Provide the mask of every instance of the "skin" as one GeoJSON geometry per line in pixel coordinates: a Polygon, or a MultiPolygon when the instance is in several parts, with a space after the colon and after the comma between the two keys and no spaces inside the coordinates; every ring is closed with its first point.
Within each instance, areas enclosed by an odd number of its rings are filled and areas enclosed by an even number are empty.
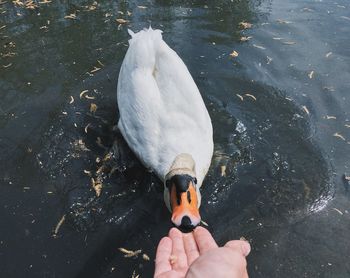
{"type": "Polygon", "coordinates": [[[205,229],[201,227],[197,227],[193,232],[184,234],[175,228],[170,229],[168,236],[162,238],[158,245],[155,263],[155,278],[206,278],[213,277],[248,278],[248,274],[246,268],[247,264],[246,259],[251,249],[248,242],[240,240],[235,240],[227,242],[223,247],[219,247],[209,232],[205,229]]]}

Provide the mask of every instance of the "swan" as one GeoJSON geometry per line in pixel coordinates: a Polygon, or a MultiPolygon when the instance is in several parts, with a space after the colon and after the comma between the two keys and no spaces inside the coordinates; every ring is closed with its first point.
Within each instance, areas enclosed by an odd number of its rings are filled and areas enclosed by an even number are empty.
{"type": "Polygon", "coordinates": [[[162,40],[162,30],[154,30],[150,27],[135,33],[128,29],[131,37],[128,48],[119,73],[117,89],[117,100],[120,117],[118,123],[118,128],[128,145],[145,167],[154,172],[164,184],[164,200],[167,207],[172,214],[171,221],[182,230],[191,230],[200,223],[201,219],[199,209],[201,202],[200,188],[210,166],[213,153],[213,130],[210,117],[200,93],[192,77],[182,59],[162,40]]]}

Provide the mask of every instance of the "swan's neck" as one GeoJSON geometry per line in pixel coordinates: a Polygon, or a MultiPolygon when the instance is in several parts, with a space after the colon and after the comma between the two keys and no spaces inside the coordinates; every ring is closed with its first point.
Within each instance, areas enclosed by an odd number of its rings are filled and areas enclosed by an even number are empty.
{"type": "Polygon", "coordinates": [[[173,176],[178,175],[189,175],[194,178],[196,177],[195,167],[195,163],[194,160],[190,154],[179,154],[174,160],[166,176],[165,177],[165,181],[171,179],[173,176]]]}

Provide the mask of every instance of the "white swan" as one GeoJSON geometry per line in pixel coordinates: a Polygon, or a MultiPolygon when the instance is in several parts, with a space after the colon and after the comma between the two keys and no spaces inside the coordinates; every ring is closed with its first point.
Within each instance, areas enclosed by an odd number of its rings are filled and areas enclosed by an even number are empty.
{"type": "Polygon", "coordinates": [[[201,203],[201,195],[199,190],[210,166],[213,150],[213,134],[211,120],[199,91],[185,64],[177,54],[162,39],[162,31],[149,28],[136,33],[129,30],[130,35],[129,46],[120,70],[118,82],[117,95],[120,116],[118,127],[129,146],[146,167],[155,172],[164,183],[164,199],[168,208],[172,213],[172,221],[175,225],[184,229],[191,229],[200,223],[199,207],[201,203]]]}

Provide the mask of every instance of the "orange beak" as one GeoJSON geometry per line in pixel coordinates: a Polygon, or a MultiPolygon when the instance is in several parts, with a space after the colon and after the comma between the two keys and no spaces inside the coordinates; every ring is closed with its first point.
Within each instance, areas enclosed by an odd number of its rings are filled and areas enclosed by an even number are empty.
{"type": "Polygon", "coordinates": [[[199,212],[198,206],[197,193],[191,181],[188,190],[185,192],[179,192],[181,193],[176,192],[176,187],[174,186],[171,187],[170,197],[171,203],[172,212],[172,216],[171,221],[178,227],[186,229],[192,229],[200,223],[201,218],[199,212]]]}

